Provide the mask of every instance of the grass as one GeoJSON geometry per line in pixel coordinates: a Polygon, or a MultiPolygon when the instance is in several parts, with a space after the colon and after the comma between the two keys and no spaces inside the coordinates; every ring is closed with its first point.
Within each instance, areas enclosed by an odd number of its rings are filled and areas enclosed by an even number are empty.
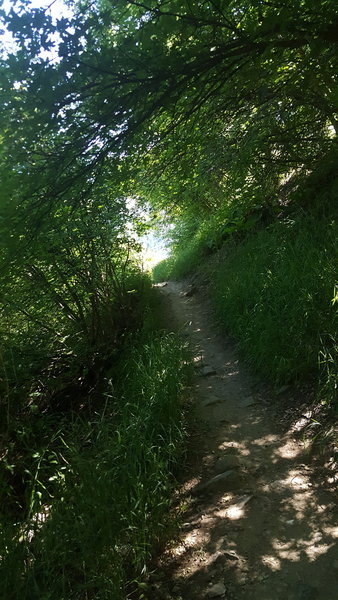
{"type": "MultiPolygon", "coordinates": [[[[253,370],[277,386],[285,384],[311,380],[317,382],[320,401],[333,405],[337,400],[338,367],[337,362],[337,299],[336,294],[338,250],[337,245],[338,229],[335,214],[336,185],[331,187],[315,186],[316,181],[311,180],[303,190],[307,195],[307,211],[298,208],[302,192],[298,188],[295,209],[289,208],[285,211],[285,216],[264,227],[260,225],[245,229],[248,224],[242,220],[238,220],[240,228],[231,232],[223,242],[221,233],[230,226],[222,225],[219,218],[214,216],[195,235],[181,241],[174,249],[173,255],[158,265],[154,270],[153,276],[156,280],[185,277],[200,269],[207,274],[210,284],[210,292],[222,327],[237,340],[240,351],[253,370]],[[315,203],[311,198],[311,185],[318,196],[315,203]],[[212,235],[212,227],[217,228],[212,235]]],[[[235,226],[231,221],[230,228],[235,226]]]]}
{"type": "Polygon", "coordinates": [[[335,282],[338,253],[336,245],[337,229],[335,223],[317,222],[311,219],[278,223],[267,229],[257,232],[235,247],[228,246],[212,276],[214,281],[213,297],[221,323],[238,339],[240,349],[254,369],[278,384],[304,380],[318,373],[318,357],[324,346],[330,349],[336,326],[336,311],[331,302],[335,282]]]}
{"type": "Polygon", "coordinates": [[[154,268],[152,274],[153,281],[156,283],[170,279],[180,279],[185,277],[198,267],[199,265],[212,250],[219,238],[217,220],[212,219],[202,224],[195,234],[188,233],[188,239],[183,238],[182,242],[177,245],[172,255],[157,264],[154,268]]]}
{"type": "Polygon", "coordinates": [[[155,284],[156,283],[162,282],[172,278],[172,274],[173,260],[172,258],[166,258],[161,261],[155,265],[152,271],[152,278],[155,284]]]}
{"type": "Polygon", "coordinates": [[[174,470],[182,452],[185,432],[182,405],[182,393],[185,376],[185,350],[175,334],[152,334],[136,344],[129,342],[121,359],[118,381],[114,386],[107,379],[105,401],[90,418],[82,419],[72,414],[73,422],[50,422],[50,434],[54,429],[54,440],[45,447],[36,460],[35,486],[31,487],[31,509],[25,519],[10,523],[3,520],[3,535],[1,540],[0,597],[9,600],[69,600],[74,599],[119,600],[142,595],[149,562],[155,547],[168,536],[174,470]],[[52,496],[44,490],[50,485],[44,478],[47,472],[54,484],[52,496]]]}

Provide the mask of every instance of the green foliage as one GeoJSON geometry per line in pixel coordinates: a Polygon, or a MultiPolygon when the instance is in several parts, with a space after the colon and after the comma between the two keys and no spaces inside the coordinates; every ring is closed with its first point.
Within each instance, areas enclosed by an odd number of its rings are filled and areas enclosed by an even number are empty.
{"type": "Polygon", "coordinates": [[[338,410],[337,402],[338,390],[338,349],[337,338],[332,336],[331,334],[327,334],[322,342],[319,354],[320,384],[320,397],[322,402],[330,404],[334,406],[336,413],[338,410]]]}
{"type": "Polygon", "coordinates": [[[172,277],[172,272],[173,258],[168,258],[161,261],[156,265],[154,267],[152,271],[152,279],[155,283],[164,282],[172,277]]]}
{"type": "Polygon", "coordinates": [[[315,222],[311,218],[300,221],[279,223],[268,229],[255,234],[236,247],[229,247],[215,273],[215,301],[221,321],[239,341],[239,346],[253,367],[265,376],[279,383],[305,379],[317,373],[318,355],[322,348],[322,336],[334,335],[335,327],[334,312],[330,302],[336,274],[337,251],[336,247],[337,225],[315,222]]]}
{"type": "MultiPolygon", "coordinates": [[[[2,361],[0,366],[3,384],[11,389],[11,398],[6,393],[1,406],[4,423],[32,403],[42,409],[49,405],[57,409],[59,400],[55,397],[63,395],[62,404],[65,409],[68,395],[75,400],[81,388],[95,387],[100,371],[106,360],[112,360],[127,331],[142,327],[145,292],[151,284],[137,265],[138,247],[131,230],[132,219],[126,208],[124,199],[113,200],[111,187],[106,181],[101,182],[101,186],[76,211],[65,205],[45,220],[37,232],[27,227],[13,242],[13,247],[1,252],[1,309],[2,361]]],[[[4,217],[1,222],[3,246],[11,236],[11,221],[4,217]]],[[[34,211],[26,223],[34,228],[37,215],[34,211]]]]}
{"type": "Polygon", "coordinates": [[[313,379],[319,381],[321,401],[332,402],[336,400],[337,362],[336,334],[337,328],[337,303],[331,301],[337,275],[336,268],[337,263],[336,176],[330,154],[309,177],[301,176],[290,192],[280,188],[279,216],[267,225],[265,212],[260,208],[246,212],[245,207],[234,212],[232,205],[205,221],[193,236],[185,236],[185,229],[179,228],[174,240],[172,256],[154,271],[154,277],[161,277],[164,266],[166,278],[187,276],[202,267],[209,277],[212,295],[221,325],[237,340],[240,350],[254,370],[277,384],[313,379]]]}
{"type": "MultiPolygon", "coordinates": [[[[184,429],[181,401],[185,372],[186,352],[174,334],[152,334],[132,347],[126,346],[121,362],[121,372],[114,387],[107,382],[104,405],[94,411],[91,418],[80,419],[73,414],[74,424],[59,423],[59,431],[54,433],[43,451],[35,452],[37,460],[34,478],[36,486],[31,489],[31,506],[25,522],[12,526],[5,526],[1,542],[1,562],[0,593],[3,598],[25,600],[39,598],[66,600],[79,597],[84,593],[89,597],[123,599],[143,582],[148,564],[155,545],[164,540],[168,535],[170,499],[172,486],[172,474],[183,449],[184,429]],[[46,474],[53,483],[53,495],[41,494],[46,474]]],[[[53,432],[56,422],[50,423],[49,432],[53,432]]],[[[45,434],[49,430],[44,422],[45,434]]]]}
{"type": "Polygon", "coordinates": [[[219,206],[224,189],[234,191],[257,185],[273,192],[279,176],[293,169],[308,167],[332,146],[338,128],[336,116],[337,65],[336,34],[337,11],[335,2],[325,0],[287,3],[277,0],[273,4],[248,0],[207,4],[172,0],[164,7],[152,0],[144,4],[137,2],[120,3],[94,2],[88,5],[78,0],[72,17],[53,22],[47,11],[19,5],[1,17],[16,40],[17,49],[1,61],[1,76],[5,92],[0,128],[3,135],[2,170],[7,195],[18,200],[18,195],[34,199],[40,206],[63,202],[65,193],[72,189],[73,201],[81,199],[107,165],[127,194],[151,197],[155,204],[175,211],[190,207],[205,215],[219,206]],[[56,60],[48,60],[45,53],[52,45],[56,60]]]}
{"type": "Polygon", "coordinates": [[[215,249],[217,243],[221,242],[221,232],[218,223],[218,218],[215,216],[205,221],[201,221],[199,228],[194,221],[191,223],[187,222],[179,223],[171,233],[172,243],[172,252],[171,256],[154,267],[152,274],[154,281],[159,281],[171,278],[176,279],[182,278],[190,274],[200,263],[207,255],[215,249]]]}

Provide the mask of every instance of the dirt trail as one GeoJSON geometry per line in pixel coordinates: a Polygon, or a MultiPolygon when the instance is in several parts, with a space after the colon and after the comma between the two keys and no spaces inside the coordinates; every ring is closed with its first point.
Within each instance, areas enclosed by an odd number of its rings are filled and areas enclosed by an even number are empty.
{"type": "Polygon", "coordinates": [[[189,468],[180,491],[181,499],[187,497],[188,507],[180,537],[163,555],[158,566],[162,581],[155,585],[155,598],[178,600],[202,600],[209,598],[230,600],[338,600],[338,558],[337,543],[338,532],[333,491],[317,482],[302,441],[296,439],[295,430],[283,433],[276,423],[275,412],[268,394],[258,392],[245,368],[239,362],[231,342],[224,340],[217,331],[207,304],[196,294],[185,296],[186,284],[170,283],[160,290],[175,319],[191,342],[196,368],[193,395],[196,399],[198,457],[189,468]]]}

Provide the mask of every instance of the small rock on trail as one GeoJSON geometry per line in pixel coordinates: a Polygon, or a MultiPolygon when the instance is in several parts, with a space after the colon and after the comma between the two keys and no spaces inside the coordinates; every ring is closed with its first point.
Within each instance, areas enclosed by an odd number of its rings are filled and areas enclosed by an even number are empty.
{"type": "Polygon", "coordinates": [[[237,455],[228,455],[226,456],[220,457],[217,461],[215,465],[214,470],[216,474],[220,474],[233,469],[239,469],[241,466],[241,462],[237,455]]]}
{"type": "Polygon", "coordinates": [[[200,368],[199,372],[202,377],[206,377],[211,376],[216,374],[216,370],[212,367],[208,365],[207,365],[200,368]]]}
{"type": "Polygon", "coordinates": [[[245,481],[243,474],[239,473],[237,469],[231,469],[215,476],[206,482],[201,484],[194,490],[194,494],[198,494],[207,492],[214,493],[230,491],[238,489],[244,485],[245,481]]]}
{"type": "Polygon", "coordinates": [[[210,396],[210,397],[201,401],[201,405],[203,408],[214,405],[218,404],[222,401],[221,400],[219,397],[215,396],[210,396]]]}
{"type": "Polygon", "coordinates": [[[195,285],[191,285],[183,294],[184,297],[191,297],[195,294],[197,293],[197,287],[195,285]]]}
{"type": "MultiPolygon", "coordinates": [[[[297,587],[296,596],[296,600],[316,600],[318,597],[318,592],[316,588],[311,585],[303,583],[299,583],[297,587]]],[[[338,596],[338,581],[337,583],[337,598],[338,596]]]]}
{"type": "Polygon", "coordinates": [[[215,583],[206,593],[206,598],[211,598],[209,599],[215,598],[219,598],[224,597],[225,593],[226,593],[226,589],[223,583],[215,583]]]}
{"type": "Polygon", "coordinates": [[[247,408],[255,405],[256,403],[255,399],[251,396],[249,396],[240,402],[240,406],[243,408],[247,408]]]}

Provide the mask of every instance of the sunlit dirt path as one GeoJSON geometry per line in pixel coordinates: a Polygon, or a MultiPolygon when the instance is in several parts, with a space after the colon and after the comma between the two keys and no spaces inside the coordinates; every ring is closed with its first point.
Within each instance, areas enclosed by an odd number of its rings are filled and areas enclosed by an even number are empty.
{"type": "Polygon", "coordinates": [[[267,392],[258,391],[245,368],[238,360],[232,344],[223,339],[214,323],[207,304],[194,290],[187,291],[187,285],[170,282],[160,290],[172,318],[191,343],[196,369],[192,393],[196,415],[196,459],[191,461],[179,492],[181,501],[186,499],[188,508],[179,538],[160,558],[157,566],[158,584],[155,577],[153,587],[154,598],[172,600],[200,600],[208,598],[238,600],[338,600],[337,514],[333,489],[316,478],[304,444],[298,439],[294,428],[285,434],[276,420],[272,399],[267,392]]]}

